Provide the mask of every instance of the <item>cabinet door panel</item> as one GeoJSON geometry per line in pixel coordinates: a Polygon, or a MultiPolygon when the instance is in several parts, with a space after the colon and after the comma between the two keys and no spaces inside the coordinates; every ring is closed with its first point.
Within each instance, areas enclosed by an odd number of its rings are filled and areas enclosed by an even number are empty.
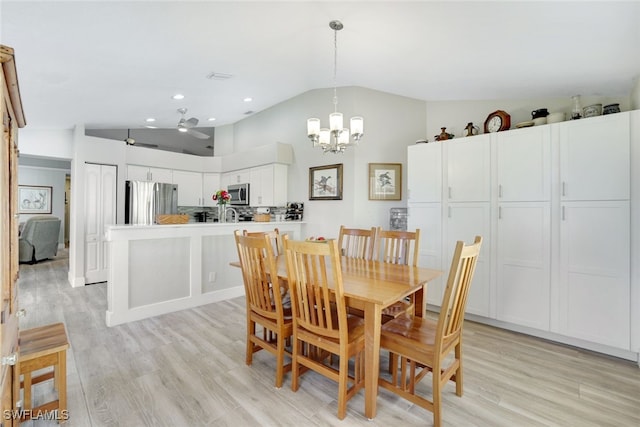
{"type": "Polygon", "coordinates": [[[498,199],[502,201],[545,201],[550,199],[550,132],[548,126],[541,126],[507,132],[496,133],[498,199]]]}
{"type": "Polygon", "coordinates": [[[178,184],[178,206],[202,206],[202,174],[197,172],[181,171],[173,171],[173,184],[178,184]]]}
{"type": "Polygon", "coordinates": [[[578,338],[628,350],[630,343],[630,224],[629,201],[621,202],[567,202],[562,204],[562,217],[560,229],[560,253],[559,332],[578,338]]]}
{"type": "Polygon", "coordinates": [[[151,181],[163,183],[172,183],[173,177],[173,172],[171,169],[157,168],[149,168],[150,180],[151,181]]]}
{"type": "Polygon", "coordinates": [[[490,210],[489,203],[451,203],[448,207],[446,227],[444,235],[446,240],[444,244],[446,261],[444,269],[447,273],[451,262],[457,240],[463,240],[468,244],[472,242],[475,236],[479,235],[483,237],[482,249],[476,265],[476,269],[469,293],[466,311],[473,314],[489,317],[490,313],[490,210]]]}
{"type": "Polygon", "coordinates": [[[544,330],[549,330],[550,266],[550,207],[548,202],[530,203],[504,203],[500,205],[497,227],[497,319],[503,321],[544,330]]]}
{"type": "Polygon", "coordinates": [[[204,205],[211,207],[216,206],[216,202],[212,198],[216,191],[221,190],[221,175],[218,173],[203,173],[202,190],[202,194],[204,205]]]}
{"type": "Polygon", "coordinates": [[[132,165],[127,165],[127,180],[136,181],[150,181],[149,168],[144,166],[132,165]]]}
{"type": "Polygon", "coordinates": [[[442,198],[442,144],[438,143],[434,143],[428,144],[423,143],[408,147],[408,157],[407,161],[408,167],[408,198],[409,202],[440,202],[442,198]]]}
{"type": "Polygon", "coordinates": [[[445,145],[447,172],[447,192],[445,196],[450,201],[471,202],[490,201],[490,134],[470,137],[457,140],[446,141],[445,145]]]}
{"type": "Polygon", "coordinates": [[[560,129],[560,166],[561,194],[562,200],[625,200],[629,198],[630,190],[630,153],[629,118],[628,114],[621,113],[571,122],[562,123],[560,129]]]}
{"type": "MultiPolygon", "coordinates": [[[[442,205],[439,203],[415,203],[408,206],[407,230],[421,229],[420,249],[418,266],[440,270],[442,270],[442,205]]],[[[440,306],[442,301],[442,290],[443,278],[441,277],[428,283],[427,290],[427,303],[440,306]]]]}

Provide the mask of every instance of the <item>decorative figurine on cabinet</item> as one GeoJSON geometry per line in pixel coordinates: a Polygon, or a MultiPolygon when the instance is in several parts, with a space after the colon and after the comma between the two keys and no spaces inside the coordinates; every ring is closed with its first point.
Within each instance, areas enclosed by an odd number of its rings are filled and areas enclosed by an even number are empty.
{"type": "Polygon", "coordinates": [[[474,123],[470,122],[469,122],[463,131],[463,136],[466,137],[476,135],[480,134],[479,133],[479,127],[472,124],[474,123]]]}
{"type": "Polygon", "coordinates": [[[455,138],[454,137],[454,134],[448,133],[446,131],[446,127],[441,127],[442,132],[440,134],[435,136],[435,140],[438,141],[446,140],[455,138]]]}

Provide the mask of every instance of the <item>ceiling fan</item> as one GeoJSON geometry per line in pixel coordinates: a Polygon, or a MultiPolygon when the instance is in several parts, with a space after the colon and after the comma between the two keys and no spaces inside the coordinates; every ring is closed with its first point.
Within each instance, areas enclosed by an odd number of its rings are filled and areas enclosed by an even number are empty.
{"type": "Polygon", "coordinates": [[[197,138],[202,139],[209,139],[210,136],[194,129],[197,125],[199,121],[198,119],[194,117],[185,120],[185,115],[187,112],[187,108],[180,108],[177,110],[182,116],[178,123],[177,127],[180,132],[185,132],[197,138]]]}
{"type": "Polygon", "coordinates": [[[131,129],[127,129],[127,138],[123,139],[127,146],[128,145],[136,145],[140,147],[144,147],[157,148],[158,146],[159,145],[155,144],[137,143],[135,139],[131,137],[130,130],[131,129]]]}

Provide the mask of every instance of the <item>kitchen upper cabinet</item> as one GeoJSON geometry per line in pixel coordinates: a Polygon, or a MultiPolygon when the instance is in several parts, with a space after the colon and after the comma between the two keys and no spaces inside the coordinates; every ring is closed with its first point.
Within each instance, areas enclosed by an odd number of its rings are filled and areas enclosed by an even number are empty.
{"type": "Polygon", "coordinates": [[[446,169],[445,173],[446,179],[446,197],[448,201],[480,202],[490,200],[490,185],[491,167],[490,144],[491,133],[475,136],[451,140],[443,141],[446,169]]]}
{"type": "Polygon", "coordinates": [[[202,191],[203,205],[211,207],[217,206],[216,201],[212,200],[213,194],[217,191],[221,189],[221,174],[217,173],[202,173],[202,191]]]}
{"type": "Polygon", "coordinates": [[[135,165],[127,165],[127,180],[145,181],[149,181],[165,183],[172,183],[173,179],[172,176],[174,172],[170,169],[158,168],[135,165]]]}
{"type": "Polygon", "coordinates": [[[250,169],[242,169],[244,170],[239,170],[222,174],[222,187],[227,189],[230,184],[250,183],[250,169]]]}
{"type": "Polygon", "coordinates": [[[497,319],[502,321],[543,330],[549,330],[551,267],[551,235],[550,206],[549,202],[512,202],[500,204],[497,221],[497,256],[496,263],[497,305],[497,319]]]}
{"type": "Polygon", "coordinates": [[[562,334],[622,349],[630,350],[630,211],[629,201],[583,201],[583,202],[562,202],[561,210],[559,276],[557,302],[554,319],[553,330],[562,334]]]}
{"type": "Polygon", "coordinates": [[[408,156],[407,160],[408,170],[408,202],[441,202],[442,196],[442,151],[443,143],[421,143],[408,147],[408,156]]]}
{"type": "Polygon", "coordinates": [[[563,123],[559,130],[561,199],[565,201],[574,200],[625,200],[629,198],[630,192],[630,130],[629,115],[622,113],[608,115],[563,123]]]}
{"type": "Polygon", "coordinates": [[[202,174],[198,172],[183,171],[173,170],[173,184],[178,184],[178,206],[202,206],[203,204],[202,196],[203,184],[203,179],[202,174]]]}
{"type": "Polygon", "coordinates": [[[287,166],[282,164],[273,164],[254,168],[250,170],[250,189],[250,206],[282,206],[286,205],[287,197],[287,166]]]}
{"type": "Polygon", "coordinates": [[[550,201],[551,177],[551,139],[550,126],[537,126],[505,132],[499,132],[495,134],[496,169],[497,181],[497,197],[499,202],[520,201],[550,201]]]}

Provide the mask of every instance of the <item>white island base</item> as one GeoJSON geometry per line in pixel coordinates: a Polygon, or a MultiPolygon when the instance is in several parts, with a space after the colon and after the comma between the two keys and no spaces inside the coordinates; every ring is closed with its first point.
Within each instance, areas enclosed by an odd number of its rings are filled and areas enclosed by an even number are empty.
{"type": "Polygon", "coordinates": [[[301,239],[303,222],[241,222],[237,223],[199,223],[179,225],[154,225],[150,226],[118,225],[107,227],[106,237],[109,242],[110,261],[108,283],[108,305],[106,315],[106,325],[112,326],[245,295],[241,270],[228,264],[238,259],[233,234],[235,230],[264,231],[272,230],[277,227],[281,233],[286,233],[293,239],[301,239]]]}

